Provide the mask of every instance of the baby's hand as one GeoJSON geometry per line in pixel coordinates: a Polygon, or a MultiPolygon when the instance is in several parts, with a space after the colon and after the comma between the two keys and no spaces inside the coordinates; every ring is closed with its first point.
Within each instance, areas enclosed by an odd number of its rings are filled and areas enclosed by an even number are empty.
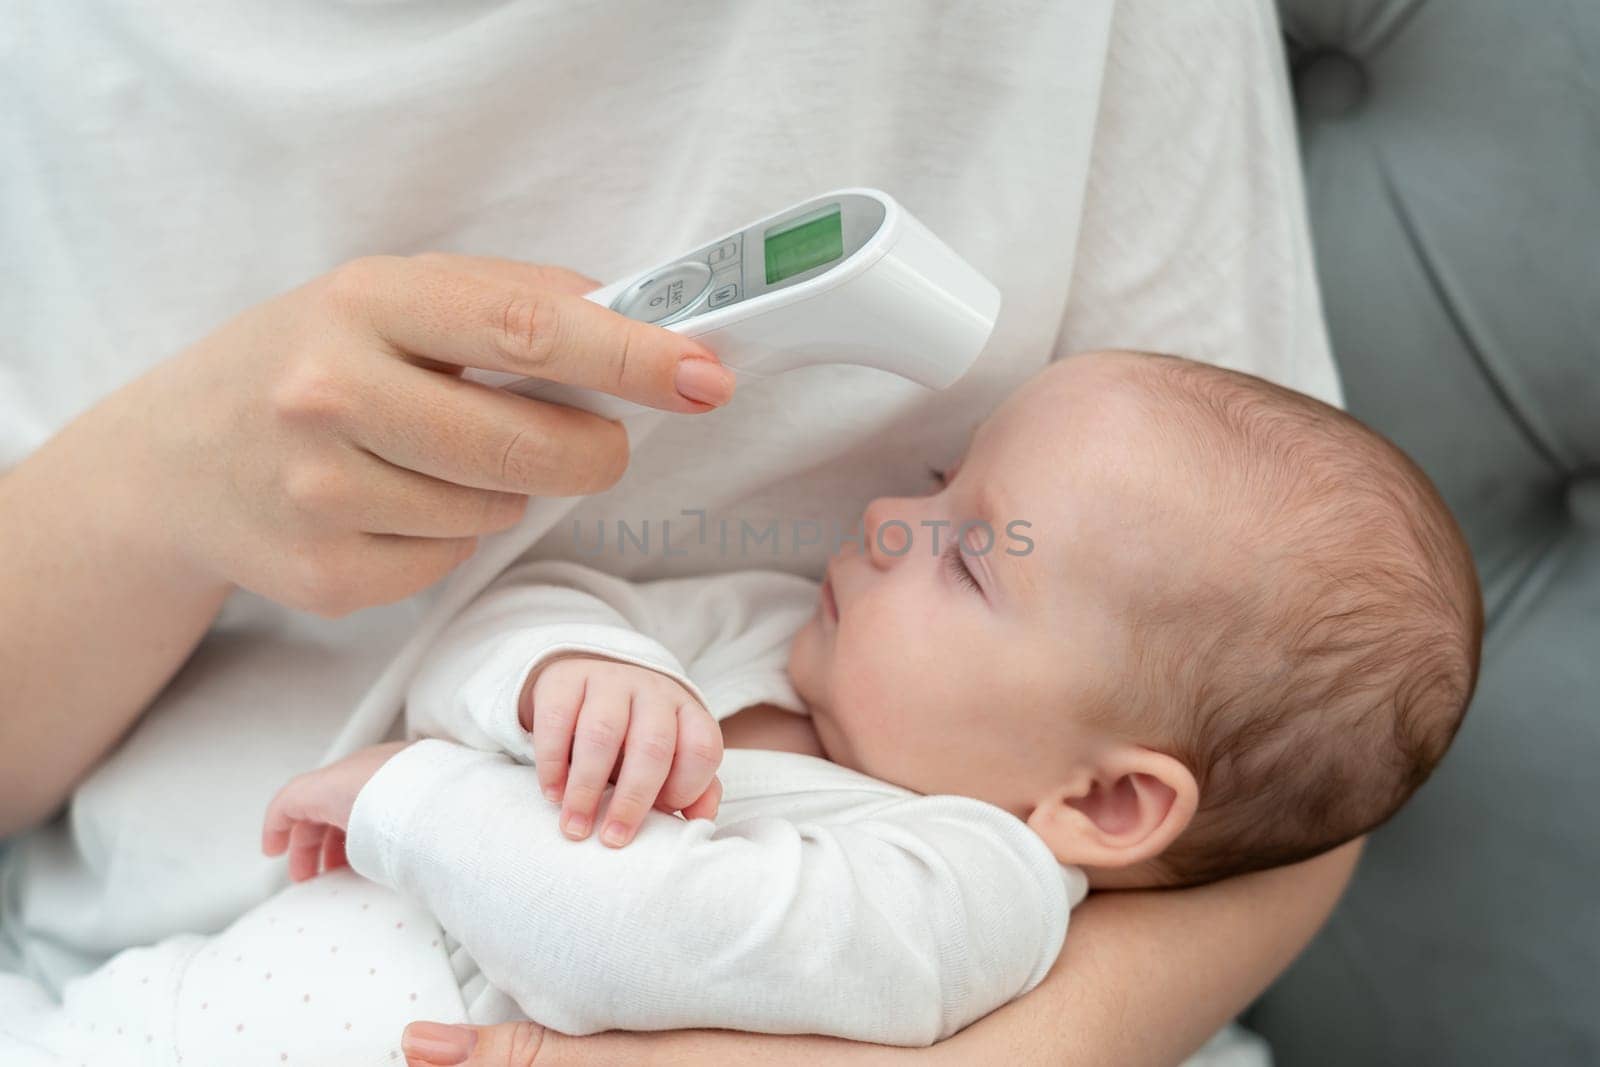
{"type": "Polygon", "coordinates": [[[616,848],[630,842],[649,810],[680,811],[688,818],[715,816],[722,789],[715,775],[723,755],[721,729],[706,708],[680,684],[658,671],[608,659],[574,655],[546,665],[523,689],[518,711],[523,728],[532,732],[537,776],[546,798],[562,803],[561,830],[573,840],[583,840],[595,823],[598,805],[608,781],[616,781],[601,841],[616,848]]]}
{"type": "Polygon", "coordinates": [[[407,742],[393,742],[368,747],[334,763],[302,774],[289,781],[269,803],[263,827],[262,848],[265,855],[276,856],[288,851],[290,879],[299,882],[346,864],[344,845],[353,805],[361,789],[392,756],[406,746],[407,742]]]}

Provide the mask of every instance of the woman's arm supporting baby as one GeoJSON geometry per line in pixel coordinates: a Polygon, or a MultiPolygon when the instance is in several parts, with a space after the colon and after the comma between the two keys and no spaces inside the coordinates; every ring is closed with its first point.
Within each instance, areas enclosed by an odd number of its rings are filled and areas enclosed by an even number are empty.
{"type": "MultiPolygon", "coordinates": [[[[348,819],[350,863],[358,872],[422,904],[459,940],[489,981],[536,1021],[568,1034],[715,1026],[773,1033],[819,1033],[888,1044],[926,1045],[949,1036],[1041,982],[1061,949],[1069,905],[1081,889],[1022,822],[984,802],[956,796],[922,797],[838,768],[835,788],[806,789],[805,817],[785,817],[797,804],[779,762],[769,769],[776,785],[723,825],[650,811],[637,838],[623,850],[564,837],[534,784],[533,772],[503,756],[431,740],[381,752],[374,775],[370,749],[348,760],[299,779],[325,798],[319,809],[348,819]]],[[[814,761],[782,753],[749,753],[781,761],[814,761]]]]}

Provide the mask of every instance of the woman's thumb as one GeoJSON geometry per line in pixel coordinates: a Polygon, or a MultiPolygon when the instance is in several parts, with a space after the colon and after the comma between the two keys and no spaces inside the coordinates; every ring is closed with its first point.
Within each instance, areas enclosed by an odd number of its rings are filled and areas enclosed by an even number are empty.
{"type": "Polygon", "coordinates": [[[545,1036],[544,1027],[532,1022],[512,1022],[483,1027],[415,1022],[406,1027],[401,1043],[408,1067],[534,1067],[545,1036]]]}

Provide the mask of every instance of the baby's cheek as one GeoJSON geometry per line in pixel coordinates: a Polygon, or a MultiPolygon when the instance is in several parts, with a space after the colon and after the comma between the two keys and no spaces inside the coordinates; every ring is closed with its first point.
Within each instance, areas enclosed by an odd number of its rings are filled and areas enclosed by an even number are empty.
{"type": "Polygon", "coordinates": [[[938,663],[929,661],[929,636],[900,616],[862,612],[853,620],[850,629],[841,628],[835,651],[834,678],[837,704],[850,708],[850,717],[862,730],[893,731],[907,704],[915,705],[938,680],[938,663]]]}

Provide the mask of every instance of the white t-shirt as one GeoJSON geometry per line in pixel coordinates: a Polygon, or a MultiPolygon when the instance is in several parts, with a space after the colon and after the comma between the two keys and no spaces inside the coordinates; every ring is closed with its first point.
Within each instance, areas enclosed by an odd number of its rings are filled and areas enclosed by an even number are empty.
{"type": "MultiPolygon", "coordinates": [[[[992,342],[965,380],[937,395],[873,370],[826,366],[744,384],[727,410],[658,424],[616,490],[575,503],[569,519],[660,523],[690,509],[759,527],[809,519],[851,524],[872,496],[925,490],[926,468],[959,455],[974,422],[1053,355],[1108,344],[1178,352],[1253,371],[1336,402],[1339,394],[1317,305],[1276,17],[1269,1],[1200,7],[1143,0],[941,6],[860,4],[623,6],[557,2],[482,4],[387,0],[152,5],[123,0],[7,4],[0,24],[0,312],[0,469],[15,463],[95,400],[249,306],[361,254],[442,249],[562,264],[606,280],[827,188],[861,184],[885,188],[1000,287],[1005,302],[992,342]]],[[[136,729],[77,791],[67,818],[12,842],[0,861],[0,961],[54,988],[125,946],[222,926],[284,883],[283,868],[256,855],[261,810],[286,778],[381,728],[364,698],[440,594],[436,591],[330,622],[239,592],[136,729]]],[[[615,554],[590,563],[635,578],[765,567],[818,576],[826,546],[789,544],[776,558],[729,551],[674,524],[675,550],[615,554]]],[[[538,555],[577,558],[572,527],[560,521],[533,546],[538,555]]]]}

